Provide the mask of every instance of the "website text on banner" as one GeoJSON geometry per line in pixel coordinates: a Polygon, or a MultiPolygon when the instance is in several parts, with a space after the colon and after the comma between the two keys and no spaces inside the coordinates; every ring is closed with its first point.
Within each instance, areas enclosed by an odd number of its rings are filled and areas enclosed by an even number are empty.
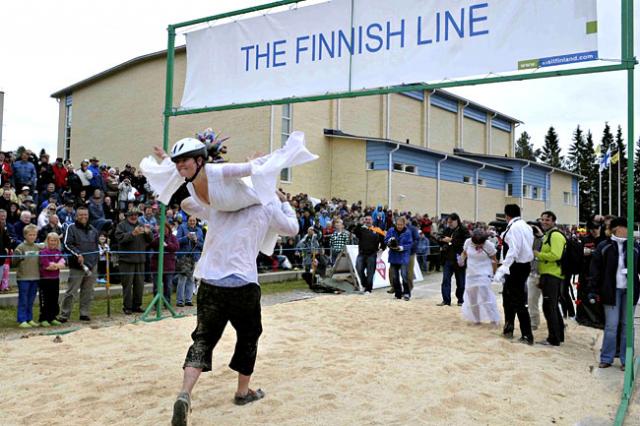
{"type": "Polygon", "coordinates": [[[337,93],[422,82],[434,82],[449,79],[598,60],[596,0],[534,0],[524,1],[502,0],[475,0],[455,2],[444,0],[423,1],[419,0],[354,0],[352,9],[352,0],[335,0],[328,2],[237,21],[187,33],[187,73],[181,108],[187,109],[337,93]]]}

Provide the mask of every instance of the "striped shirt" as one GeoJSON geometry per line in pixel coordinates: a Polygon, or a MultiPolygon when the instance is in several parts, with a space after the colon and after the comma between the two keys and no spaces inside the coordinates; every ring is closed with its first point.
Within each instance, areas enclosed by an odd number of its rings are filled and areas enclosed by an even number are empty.
{"type": "Polygon", "coordinates": [[[345,231],[340,232],[335,232],[331,235],[330,240],[330,245],[332,252],[341,252],[345,246],[349,243],[350,239],[350,234],[345,231]]]}

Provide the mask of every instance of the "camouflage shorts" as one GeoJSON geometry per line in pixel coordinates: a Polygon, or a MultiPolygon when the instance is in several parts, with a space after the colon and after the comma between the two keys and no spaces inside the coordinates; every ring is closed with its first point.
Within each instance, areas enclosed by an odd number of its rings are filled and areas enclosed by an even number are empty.
{"type": "Polygon", "coordinates": [[[191,336],[194,342],[189,349],[183,367],[189,367],[200,368],[204,372],[211,370],[212,360],[212,352],[222,335],[227,322],[231,322],[237,334],[237,339],[234,354],[228,367],[244,375],[251,375],[254,369],[257,353],[258,340],[262,332],[261,315],[261,290],[259,285],[253,283],[245,286],[234,288],[219,287],[203,283],[198,288],[197,301],[197,325],[191,336]]]}

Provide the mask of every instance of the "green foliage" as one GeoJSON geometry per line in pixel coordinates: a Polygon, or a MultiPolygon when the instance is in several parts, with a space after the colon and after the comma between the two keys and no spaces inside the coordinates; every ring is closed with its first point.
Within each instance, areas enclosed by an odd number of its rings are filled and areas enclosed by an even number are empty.
{"type": "Polygon", "coordinates": [[[562,168],[561,153],[561,149],[559,145],[559,139],[557,133],[552,125],[548,130],[545,136],[545,140],[540,154],[540,158],[541,162],[550,166],[558,168],[562,168]]]}
{"type": "Polygon", "coordinates": [[[531,141],[530,135],[524,130],[516,142],[516,150],[515,154],[516,158],[519,158],[532,161],[536,161],[540,153],[540,149],[535,149],[531,141]]]}

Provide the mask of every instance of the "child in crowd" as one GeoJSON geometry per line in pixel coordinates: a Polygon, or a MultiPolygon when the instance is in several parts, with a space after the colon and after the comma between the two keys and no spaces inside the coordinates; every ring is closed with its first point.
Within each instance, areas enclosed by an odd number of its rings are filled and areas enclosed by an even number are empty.
{"type": "Polygon", "coordinates": [[[107,259],[107,254],[110,250],[109,243],[107,236],[101,233],[98,240],[99,244],[98,246],[99,250],[98,275],[97,283],[106,283],[106,279],[107,259]]]}
{"type": "Polygon", "coordinates": [[[45,247],[41,250],[39,259],[40,269],[39,293],[40,297],[40,325],[44,327],[48,327],[52,325],[57,326],[62,324],[56,318],[59,312],[59,292],[60,282],[59,278],[61,269],[66,265],[60,249],[60,238],[57,233],[52,232],[47,235],[45,242],[45,247]]]}
{"type": "Polygon", "coordinates": [[[37,227],[32,224],[25,226],[23,231],[24,241],[15,249],[13,263],[17,268],[17,281],[19,293],[17,316],[17,320],[20,328],[27,328],[36,327],[41,325],[33,320],[33,306],[37,292],[40,277],[39,268],[39,253],[42,247],[35,244],[37,236],[37,227]]]}
{"type": "Polygon", "coordinates": [[[10,282],[9,280],[10,276],[10,272],[11,258],[7,257],[5,260],[0,258],[0,262],[3,262],[0,266],[0,292],[8,293],[10,289],[10,282]]]}

